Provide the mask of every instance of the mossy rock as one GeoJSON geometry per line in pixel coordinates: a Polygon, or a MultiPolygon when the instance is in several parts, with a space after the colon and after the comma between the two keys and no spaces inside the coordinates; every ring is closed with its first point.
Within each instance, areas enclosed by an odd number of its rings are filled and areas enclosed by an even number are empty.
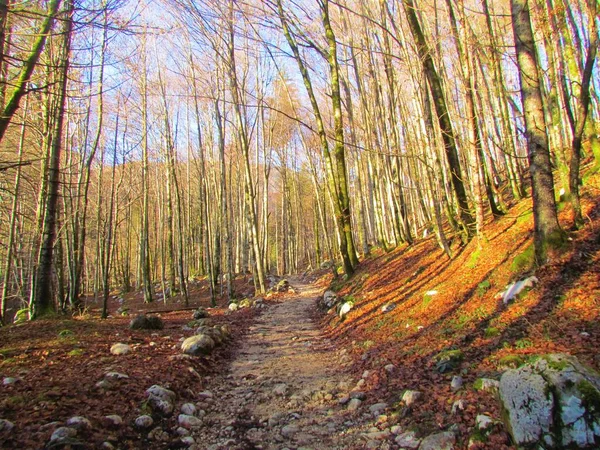
{"type": "Polygon", "coordinates": [[[508,355],[501,357],[498,361],[498,367],[503,368],[518,368],[526,362],[521,356],[517,355],[508,355]]]}
{"type": "Polygon", "coordinates": [[[251,300],[247,299],[242,299],[238,304],[240,308],[249,308],[252,304],[251,300]]]}
{"type": "Polygon", "coordinates": [[[499,385],[499,381],[487,378],[479,378],[473,383],[473,388],[478,391],[493,392],[497,392],[499,385]]]}
{"type": "Polygon", "coordinates": [[[449,372],[457,368],[465,357],[462,351],[458,349],[451,349],[439,353],[433,357],[433,360],[436,364],[436,370],[441,373],[449,372]]]}
{"type": "Polygon", "coordinates": [[[136,330],[142,329],[149,330],[161,330],[164,328],[164,324],[161,318],[157,316],[146,316],[145,314],[141,314],[132,319],[128,328],[136,330]]]}

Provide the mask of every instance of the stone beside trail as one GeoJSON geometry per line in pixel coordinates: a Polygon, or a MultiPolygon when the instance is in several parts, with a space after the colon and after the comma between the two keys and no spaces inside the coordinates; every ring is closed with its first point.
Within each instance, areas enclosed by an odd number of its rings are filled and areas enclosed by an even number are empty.
{"type": "MultiPolygon", "coordinates": [[[[377,399],[370,399],[363,395],[356,408],[348,408],[347,401],[355,384],[344,372],[343,363],[349,360],[325,338],[311,319],[319,292],[313,287],[292,283],[299,288],[300,294],[265,309],[240,346],[237,356],[225,377],[217,379],[210,387],[210,396],[205,392],[198,405],[205,411],[204,426],[192,430],[191,435],[197,444],[192,448],[223,449],[241,449],[252,448],[273,449],[292,448],[315,449],[341,449],[364,448],[388,437],[389,433],[378,433],[386,427],[375,428],[377,418],[368,407],[378,403],[377,399]]],[[[385,408],[378,404],[377,412],[382,413],[385,408]]]]}

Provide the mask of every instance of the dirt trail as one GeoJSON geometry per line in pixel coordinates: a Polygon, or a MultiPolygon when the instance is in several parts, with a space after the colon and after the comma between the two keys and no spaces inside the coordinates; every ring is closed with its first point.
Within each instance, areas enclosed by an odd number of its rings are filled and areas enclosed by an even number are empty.
{"type": "Polygon", "coordinates": [[[254,448],[271,449],[297,448],[312,449],[362,448],[355,435],[358,429],[354,414],[338,401],[347,395],[354,385],[342,367],[349,362],[348,356],[336,349],[321,333],[311,317],[319,291],[297,280],[290,281],[299,294],[282,302],[265,309],[242,343],[228,374],[212,385],[213,398],[208,400],[205,422],[211,424],[194,437],[201,448],[218,449],[250,449],[254,448]]]}

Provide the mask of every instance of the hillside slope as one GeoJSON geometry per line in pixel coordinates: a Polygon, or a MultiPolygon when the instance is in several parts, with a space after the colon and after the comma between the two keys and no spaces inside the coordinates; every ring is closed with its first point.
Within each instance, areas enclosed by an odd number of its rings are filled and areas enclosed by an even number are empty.
{"type": "MultiPolygon", "coordinates": [[[[475,390],[474,384],[478,378],[498,378],[502,371],[545,353],[565,352],[576,356],[584,363],[600,370],[600,357],[597,353],[600,343],[600,178],[596,175],[587,180],[583,201],[587,224],[584,230],[569,233],[569,246],[542,268],[534,271],[531,266],[532,220],[531,200],[527,199],[513,206],[505,217],[488,222],[485,231],[487,242],[473,241],[464,248],[456,248],[452,261],[445,256],[433,237],[386,254],[376,249],[362,263],[356,274],[347,283],[331,282],[341,301],[354,301],[354,306],[343,321],[332,310],[321,319],[330,336],[341,346],[351,346],[355,360],[352,370],[359,374],[368,369],[367,387],[392,403],[397,402],[405,389],[415,389],[423,392],[423,401],[411,411],[398,409],[400,423],[405,426],[414,426],[428,432],[457,424],[463,442],[467,442],[478,414],[487,414],[500,420],[499,404],[492,393],[475,390]],[[534,274],[540,282],[506,306],[499,297],[509,283],[534,274]],[[459,350],[463,357],[456,367],[436,367],[436,359],[440,352],[459,350]],[[451,389],[451,381],[456,374],[464,378],[464,387],[456,392],[451,389]],[[452,414],[452,404],[464,399],[465,409],[452,414]],[[393,363],[397,369],[390,375],[383,367],[393,363]]],[[[510,443],[507,432],[499,425],[496,431],[481,448],[499,448],[510,443]]],[[[561,223],[566,228],[570,218],[568,204],[561,213],[561,223]]]]}

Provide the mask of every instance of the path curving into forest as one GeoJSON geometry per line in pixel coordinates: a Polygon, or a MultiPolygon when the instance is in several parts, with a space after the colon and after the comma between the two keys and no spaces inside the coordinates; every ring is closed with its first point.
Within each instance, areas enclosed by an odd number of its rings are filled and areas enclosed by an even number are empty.
{"type": "Polygon", "coordinates": [[[321,332],[313,317],[319,290],[294,278],[290,280],[298,294],[266,309],[250,329],[227,373],[213,380],[210,391],[213,397],[207,400],[207,414],[204,419],[206,425],[193,436],[199,448],[226,449],[339,449],[364,448],[365,440],[358,436],[364,429],[356,412],[349,409],[346,402],[355,383],[343,368],[349,364],[349,357],[335,347],[321,332]]]}

